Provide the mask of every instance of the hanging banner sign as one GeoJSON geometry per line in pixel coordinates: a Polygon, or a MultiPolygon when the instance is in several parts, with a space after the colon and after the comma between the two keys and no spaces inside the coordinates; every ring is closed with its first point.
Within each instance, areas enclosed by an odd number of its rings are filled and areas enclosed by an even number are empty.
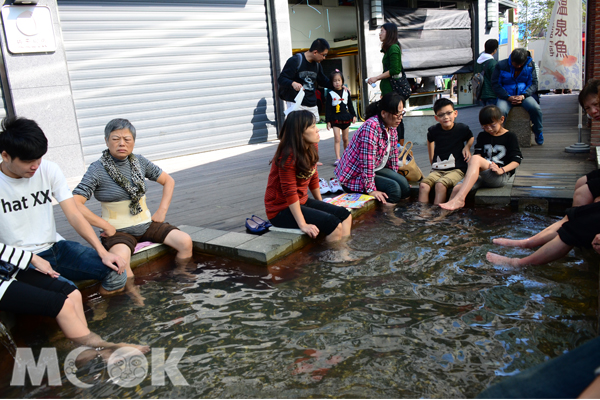
{"type": "Polygon", "coordinates": [[[582,89],[582,70],[581,66],[582,50],[582,31],[581,0],[556,0],[554,6],[546,37],[545,49],[540,69],[539,84],[539,90],[569,89],[582,89]]]}

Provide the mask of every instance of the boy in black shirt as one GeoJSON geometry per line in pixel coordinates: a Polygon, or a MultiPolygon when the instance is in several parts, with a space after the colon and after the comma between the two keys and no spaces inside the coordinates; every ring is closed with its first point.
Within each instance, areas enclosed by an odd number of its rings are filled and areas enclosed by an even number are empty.
{"type": "Polygon", "coordinates": [[[429,200],[430,189],[435,185],[435,193],[434,204],[439,204],[446,200],[448,190],[462,180],[468,167],[468,162],[471,157],[470,148],[474,140],[472,133],[467,125],[454,122],[457,115],[453,102],[445,97],[436,101],[433,107],[437,124],[429,128],[427,136],[429,158],[432,166],[432,172],[420,183],[418,201],[426,204],[429,200]]]}
{"type": "Polygon", "coordinates": [[[491,105],[483,108],[479,114],[480,123],[484,131],[479,134],[475,148],[475,153],[468,164],[468,168],[463,183],[456,186],[449,201],[439,205],[444,209],[455,210],[464,206],[466,197],[472,188],[487,187],[502,187],[514,173],[522,160],[522,156],[516,135],[503,127],[504,116],[498,107],[491,105]]]}

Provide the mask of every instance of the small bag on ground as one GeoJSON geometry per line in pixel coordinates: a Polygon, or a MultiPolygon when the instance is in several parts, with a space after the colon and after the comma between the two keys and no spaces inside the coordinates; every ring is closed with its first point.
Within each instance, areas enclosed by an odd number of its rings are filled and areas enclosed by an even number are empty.
{"type": "Polygon", "coordinates": [[[423,174],[416,162],[413,155],[412,150],[413,143],[409,141],[405,143],[405,146],[400,151],[398,156],[398,160],[399,166],[398,173],[402,174],[408,181],[412,181],[414,182],[419,181],[423,178],[423,174]]]}

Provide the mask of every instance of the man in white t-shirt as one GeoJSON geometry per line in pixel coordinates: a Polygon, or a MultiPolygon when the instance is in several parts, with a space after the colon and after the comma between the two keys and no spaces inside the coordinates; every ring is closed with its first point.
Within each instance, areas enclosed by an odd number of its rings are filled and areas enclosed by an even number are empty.
{"type": "Polygon", "coordinates": [[[33,253],[31,265],[39,271],[53,277],[61,275],[68,280],[84,280],[93,279],[101,281],[100,294],[106,294],[122,290],[126,284],[125,261],[120,257],[110,253],[102,246],[91,226],[79,211],[68,187],[63,173],[55,163],[41,159],[47,150],[47,140],[43,132],[35,121],[22,118],[5,118],[2,122],[2,132],[0,132],[0,151],[2,159],[0,168],[0,242],[33,253]],[[86,247],[76,242],[65,240],[57,233],[53,214],[52,197],[57,200],[70,224],[93,248],[86,247]]]}

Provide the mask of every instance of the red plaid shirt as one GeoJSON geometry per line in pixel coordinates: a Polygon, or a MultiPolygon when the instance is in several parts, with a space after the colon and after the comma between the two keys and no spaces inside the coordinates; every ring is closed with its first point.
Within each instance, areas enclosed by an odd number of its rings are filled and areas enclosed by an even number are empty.
{"type": "Polygon", "coordinates": [[[374,178],[375,175],[374,170],[382,161],[385,155],[387,149],[388,139],[390,142],[390,152],[388,160],[385,167],[397,172],[398,168],[398,136],[396,128],[389,128],[389,139],[383,122],[379,121],[378,116],[374,116],[366,121],[353,136],[347,148],[344,152],[334,172],[340,183],[353,191],[363,193],[369,193],[376,190],[374,178]]]}

